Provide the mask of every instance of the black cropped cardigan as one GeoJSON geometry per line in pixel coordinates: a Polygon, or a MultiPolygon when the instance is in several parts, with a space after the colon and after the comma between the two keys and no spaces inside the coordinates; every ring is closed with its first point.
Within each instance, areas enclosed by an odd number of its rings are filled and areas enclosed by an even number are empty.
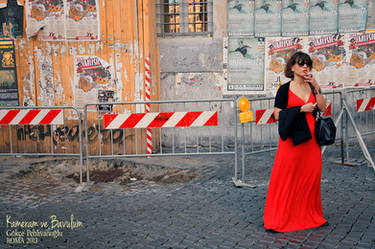
{"type": "Polygon", "coordinates": [[[279,114],[278,130],[280,137],[284,142],[288,138],[292,139],[294,145],[297,145],[309,140],[313,138],[312,137],[306,118],[306,112],[300,112],[302,106],[287,108],[289,92],[290,82],[288,82],[280,86],[275,98],[275,107],[282,109],[279,114]]]}

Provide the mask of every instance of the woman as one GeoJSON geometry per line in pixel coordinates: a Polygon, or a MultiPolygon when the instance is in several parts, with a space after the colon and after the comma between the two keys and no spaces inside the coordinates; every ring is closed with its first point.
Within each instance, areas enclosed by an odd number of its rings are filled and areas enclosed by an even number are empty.
{"type": "Polygon", "coordinates": [[[274,232],[287,232],[317,227],[328,224],[324,218],[322,212],[320,187],[322,162],[321,157],[321,150],[314,136],[315,115],[314,110],[317,106],[323,113],[327,107],[319,85],[310,73],[312,66],[312,60],[308,54],[301,52],[296,52],[287,62],[285,74],[291,81],[282,85],[277,92],[275,100],[274,116],[279,122],[279,132],[280,136],[278,149],[274,163],[269,185],[264,214],[264,225],[267,231],[274,232]]]}

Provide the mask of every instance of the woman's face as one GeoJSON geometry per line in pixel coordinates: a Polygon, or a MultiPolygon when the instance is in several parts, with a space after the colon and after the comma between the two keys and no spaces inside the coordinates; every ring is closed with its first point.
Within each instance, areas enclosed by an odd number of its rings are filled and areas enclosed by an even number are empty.
{"type": "Polygon", "coordinates": [[[304,62],[300,63],[295,63],[291,68],[295,75],[302,77],[306,76],[310,74],[311,67],[309,66],[304,62]]]}

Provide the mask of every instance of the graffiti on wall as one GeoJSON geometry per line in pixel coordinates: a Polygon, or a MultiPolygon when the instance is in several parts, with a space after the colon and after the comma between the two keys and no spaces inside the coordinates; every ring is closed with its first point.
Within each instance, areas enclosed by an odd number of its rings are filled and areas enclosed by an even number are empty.
{"type": "MultiPolygon", "coordinates": [[[[24,126],[17,127],[17,137],[18,141],[23,141],[27,140],[36,141],[46,141],[50,140],[52,135],[53,144],[57,145],[64,142],[79,142],[79,125],[68,126],[64,126],[58,127],[53,130],[50,125],[26,125],[24,126]]],[[[123,129],[119,129],[109,130],[95,126],[89,126],[87,130],[87,134],[89,143],[94,143],[98,141],[100,133],[101,142],[104,144],[108,143],[112,140],[114,144],[123,144],[124,140],[125,133],[123,129]]],[[[85,133],[86,132],[82,131],[82,138],[85,138],[85,133]]]]}

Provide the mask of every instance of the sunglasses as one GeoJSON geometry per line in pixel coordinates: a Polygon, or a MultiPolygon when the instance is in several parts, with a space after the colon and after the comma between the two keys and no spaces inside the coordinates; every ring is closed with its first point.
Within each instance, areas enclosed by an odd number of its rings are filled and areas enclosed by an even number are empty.
{"type": "Polygon", "coordinates": [[[312,63],[309,61],[299,60],[301,61],[297,61],[296,64],[297,64],[302,67],[302,66],[306,65],[308,65],[306,66],[311,68],[312,67],[312,63]]]}

